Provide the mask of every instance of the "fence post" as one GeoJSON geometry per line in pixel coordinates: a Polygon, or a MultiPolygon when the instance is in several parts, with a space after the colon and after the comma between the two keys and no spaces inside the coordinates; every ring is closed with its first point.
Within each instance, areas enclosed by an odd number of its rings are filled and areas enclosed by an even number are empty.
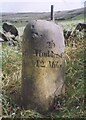
{"type": "Polygon", "coordinates": [[[51,5],[51,20],[54,21],[54,7],[55,6],[51,5]]]}

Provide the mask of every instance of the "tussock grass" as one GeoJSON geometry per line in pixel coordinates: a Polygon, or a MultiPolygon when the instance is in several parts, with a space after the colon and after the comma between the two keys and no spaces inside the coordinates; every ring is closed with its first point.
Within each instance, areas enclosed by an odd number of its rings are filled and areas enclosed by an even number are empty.
{"type": "MultiPolygon", "coordinates": [[[[86,115],[84,107],[84,85],[85,80],[84,79],[84,51],[85,47],[84,47],[86,43],[85,40],[82,39],[82,41],[78,41],[76,44],[76,46],[72,47],[70,42],[70,44],[68,48],[67,46],[65,49],[65,78],[66,92],[65,97],[62,98],[62,101],[61,108],[48,116],[46,117],[55,118],[75,118],[86,117],[85,115],[86,115]]],[[[16,47],[11,47],[5,44],[3,44],[2,55],[2,61],[3,59],[2,66],[3,73],[2,84],[2,92],[1,99],[2,97],[2,102],[3,108],[2,106],[3,112],[3,116],[14,118],[39,118],[44,117],[35,111],[29,110],[25,110],[21,108],[21,103],[20,105],[21,97],[21,78],[22,60],[22,53],[20,48],[20,50],[16,47]]]]}

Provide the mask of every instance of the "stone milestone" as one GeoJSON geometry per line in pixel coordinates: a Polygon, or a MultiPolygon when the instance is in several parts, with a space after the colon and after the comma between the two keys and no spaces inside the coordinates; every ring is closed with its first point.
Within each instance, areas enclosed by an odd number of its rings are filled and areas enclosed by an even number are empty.
{"type": "Polygon", "coordinates": [[[63,68],[64,64],[64,41],[63,32],[62,28],[58,25],[51,21],[41,20],[34,20],[30,22],[29,22],[26,27],[24,31],[23,37],[22,48],[23,55],[22,56],[22,94],[23,104],[27,109],[31,109],[29,108],[36,110],[40,112],[44,112],[49,111],[50,107],[51,107],[55,96],[57,96],[65,93],[64,80],[64,72],[63,68]]]}

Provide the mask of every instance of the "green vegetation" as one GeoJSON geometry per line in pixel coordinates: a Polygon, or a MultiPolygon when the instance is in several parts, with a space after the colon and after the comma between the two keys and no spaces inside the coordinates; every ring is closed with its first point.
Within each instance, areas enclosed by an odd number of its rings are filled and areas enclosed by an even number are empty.
{"type": "MultiPolygon", "coordinates": [[[[77,118],[86,117],[86,113],[84,107],[85,109],[84,102],[84,73],[84,47],[86,43],[85,40],[86,40],[85,38],[81,40],[80,40],[77,35],[76,38],[71,38],[77,40],[75,47],[72,47],[71,45],[71,41],[69,47],[66,47],[65,50],[65,77],[66,93],[65,97],[62,98],[62,101],[61,108],[47,116],[47,117],[54,118],[77,118]]],[[[2,101],[3,117],[12,118],[40,118],[45,117],[41,115],[35,111],[29,110],[25,110],[21,108],[21,86],[21,78],[22,60],[22,55],[21,48],[19,50],[17,45],[17,47],[13,47],[9,46],[5,43],[3,43],[2,56],[3,61],[2,64],[3,75],[2,80],[2,97],[1,95],[2,101]]],[[[62,24],[64,28],[68,28],[68,26],[73,29],[75,26],[79,21],[65,21],[59,23],[62,24]]]]}
{"type": "Polygon", "coordinates": [[[74,30],[77,24],[79,23],[83,23],[84,21],[84,19],[79,20],[81,19],[75,20],[69,19],[71,20],[60,21],[56,21],[56,23],[58,23],[62,25],[64,27],[62,28],[74,30]]]}
{"type": "Polygon", "coordinates": [[[84,18],[84,12],[83,14],[77,15],[77,16],[72,19],[74,20],[83,20],[84,18]]]}

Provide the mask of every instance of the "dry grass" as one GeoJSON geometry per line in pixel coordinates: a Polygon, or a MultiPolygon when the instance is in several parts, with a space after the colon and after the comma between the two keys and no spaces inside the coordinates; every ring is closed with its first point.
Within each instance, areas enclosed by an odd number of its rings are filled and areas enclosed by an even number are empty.
{"type": "MultiPolygon", "coordinates": [[[[84,47],[86,43],[85,40],[80,41],[80,39],[77,43],[76,41],[76,46],[74,47],[71,46],[71,42],[69,46],[70,47],[66,47],[65,52],[65,77],[66,91],[66,95],[62,99],[61,109],[56,111],[54,112],[56,113],[52,113],[48,116],[46,117],[55,118],[77,118],[86,117],[85,115],[84,98],[84,76],[84,47]]],[[[2,54],[3,58],[2,67],[3,65],[3,69],[2,88],[2,95],[1,95],[3,107],[2,106],[3,112],[3,116],[14,118],[38,118],[45,117],[36,112],[31,110],[27,110],[21,109],[21,103],[20,105],[21,95],[21,75],[22,61],[22,57],[21,48],[20,50],[16,47],[11,47],[5,44],[3,44],[2,54]]]]}

